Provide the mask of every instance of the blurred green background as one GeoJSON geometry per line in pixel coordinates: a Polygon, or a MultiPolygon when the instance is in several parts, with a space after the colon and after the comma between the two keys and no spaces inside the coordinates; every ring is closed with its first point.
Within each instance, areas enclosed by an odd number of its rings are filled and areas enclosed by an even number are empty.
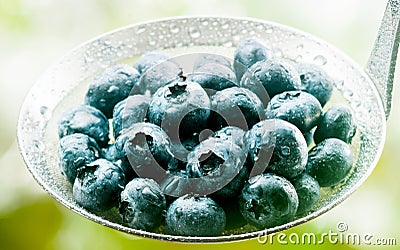
{"type": "MultiPolygon", "coordinates": [[[[209,245],[192,245],[176,244],[132,237],[96,224],[70,211],[58,203],[40,188],[27,171],[20,155],[16,141],[16,127],[19,109],[27,92],[44,70],[72,48],[88,39],[118,27],[141,21],[177,15],[225,15],[254,17],[277,22],[304,30],[326,40],[348,54],[361,65],[365,65],[372,47],[386,3],[385,0],[364,1],[360,0],[342,0],[330,1],[308,0],[297,1],[289,0],[206,0],[200,1],[178,0],[173,1],[151,0],[140,1],[134,0],[119,0],[115,1],[97,0],[80,1],[76,0],[0,0],[0,118],[0,249],[176,249],[278,249],[292,247],[308,249],[319,246],[274,245],[261,245],[255,240],[229,244],[209,245]]],[[[388,124],[387,139],[384,151],[378,165],[371,176],[358,191],[336,208],[320,217],[290,230],[297,233],[312,232],[319,234],[336,229],[337,222],[347,222],[349,232],[363,234],[368,233],[377,238],[397,238],[397,246],[378,248],[399,249],[400,243],[399,233],[400,229],[400,183],[398,179],[400,175],[400,155],[397,147],[400,140],[400,87],[396,86],[392,114],[388,124]]],[[[369,246],[343,245],[333,245],[328,243],[323,246],[327,249],[362,249],[369,246]]],[[[399,78],[397,73],[395,82],[397,86],[399,78]]]]}

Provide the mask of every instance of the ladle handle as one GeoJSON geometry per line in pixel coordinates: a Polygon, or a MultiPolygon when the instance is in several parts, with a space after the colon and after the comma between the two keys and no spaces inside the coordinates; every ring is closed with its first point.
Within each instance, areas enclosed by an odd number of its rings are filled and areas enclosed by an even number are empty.
{"type": "Polygon", "coordinates": [[[374,46],[366,67],[366,71],[376,86],[382,100],[386,116],[387,119],[391,109],[394,75],[399,44],[400,32],[399,28],[400,14],[400,0],[389,0],[381,24],[374,46]]]}

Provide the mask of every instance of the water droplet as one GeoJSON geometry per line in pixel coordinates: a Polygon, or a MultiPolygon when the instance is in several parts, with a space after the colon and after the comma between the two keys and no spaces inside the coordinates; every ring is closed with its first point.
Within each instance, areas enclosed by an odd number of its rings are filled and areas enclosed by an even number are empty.
{"type": "Polygon", "coordinates": [[[299,51],[302,51],[304,49],[304,45],[302,44],[298,44],[300,45],[297,45],[296,49],[299,51]]]}
{"type": "Polygon", "coordinates": [[[277,109],[281,107],[281,104],[277,103],[273,103],[271,106],[272,109],[277,109]]]}
{"type": "Polygon", "coordinates": [[[314,60],[314,64],[315,63],[318,65],[322,66],[326,64],[327,63],[327,59],[323,56],[322,55],[318,55],[316,56],[315,56],[313,60],[314,60]]]}
{"type": "Polygon", "coordinates": [[[232,41],[229,40],[222,43],[224,44],[221,44],[225,47],[232,47],[233,45],[232,41]]]}
{"type": "Polygon", "coordinates": [[[200,23],[204,26],[206,26],[210,23],[206,20],[205,20],[200,23]]]}
{"type": "Polygon", "coordinates": [[[290,147],[286,146],[283,146],[281,149],[281,154],[284,156],[289,156],[290,154],[290,147]]]}
{"type": "Polygon", "coordinates": [[[156,41],[152,40],[150,40],[149,43],[149,45],[154,46],[156,43],[156,41]]]}
{"type": "Polygon", "coordinates": [[[344,81],[342,80],[337,82],[337,86],[344,86],[344,81]]]}
{"type": "Polygon", "coordinates": [[[179,32],[180,30],[180,29],[177,25],[173,23],[174,24],[171,24],[169,28],[171,33],[174,33],[175,34],[179,32]]]}
{"type": "Polygon", "coordinates": [[[297,58],[296,56],[294,60],[297,62],[301,62],[303,58],[302,55],[298,55],[297,58]]]}
{"type": "Polygon", "coordinates": [[[199,38],[201,34],[199,29],[197,28],[199,27],[191,26],[193,27],[189,27],[189,33],[190,37],[195,38],[199,38]]]}
{"type": "Polygon", "coordinates": [[[361,101],[357,99],[353,99],[355,100],[352,100],[351,105],[354,109],[359,108],[361,105],[361,101]]]}
{"type": "Polygon", "coordinates": [[[108,171],[104,174],[105,178],[110,179],[112,179],[113,174],[112,171],[108,171]]]}
{"type": "Polygon", "coordinates": [[[350,90],[346,90],[343,92],[343,96],[347,99],[349,99],[353,96],[353,92],[350,90]]]}
{"type": "Polygon", "coordinates": [[[139,26],[136,31],[136,34],[140,34],[146,31],[146,28],[143,26],[139,26]]]}
{"type": "Polygon", "coordinates": [[[51,113],[48,107],[46,106],[41,106],[39,112],[40,110],[40,114],[46,119],[50,118],[51,114],[51,113]]]}

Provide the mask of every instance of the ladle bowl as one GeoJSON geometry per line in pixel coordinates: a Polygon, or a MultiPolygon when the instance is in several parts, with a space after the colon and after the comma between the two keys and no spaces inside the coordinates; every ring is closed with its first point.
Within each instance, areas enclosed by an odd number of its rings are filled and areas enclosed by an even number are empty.
{"type": "Polygon", "coordinates": [[[45,72],[29,92],[21,109],[18,125],[18,141],[21,153],[29,170],[38,183],[53,197],[68,208],[89,219],[98,223],[135,236],[171,241],[188,242],[219,242],[234,241],[254,238],[263,234],[281,231],[306,222],[328,211],[343,201],[365,181],[375,167],[382,151],[385,138],[386,118],[389,114],[394,65],[396,60],[398,41],[397,37],[399,1],[389,1],[388,5],[375,46],[365,70],[339,50],[325,42],[307,33],[280,24],[247,18],[215,17],[180,17],[135,24],[107,33],[78,46],[45,72]],[[288,223],[264,230],[258,230],[248,227],[226,232],[221,237],[191,237],[170,235],[164,230],[150,232],[133,229],[123,225],[116,211],[96,214],[86,210],[78,205],[74,200],[71,186],[59,170],[57,152],[57,122],[62,112],[67,108],[82,103],[89,81],[107,67],[119,63],[131,63],[145,52],[155,50],[164,51],[173,56],[201,52],[213,52],[232,58],[234,50],[239,42],[247,37],[257,37],[273,47],[276,56],[295,62],[306,62],[318,64],[334,79],[334,102],[345,102],[353,109],[358,127],[357,135],[351,147],[355,155],[355,161],[353,169],[349,175],[341,184],[331,188],[323,188],[321,200],[314,206],[311,212],[288,223]]]}

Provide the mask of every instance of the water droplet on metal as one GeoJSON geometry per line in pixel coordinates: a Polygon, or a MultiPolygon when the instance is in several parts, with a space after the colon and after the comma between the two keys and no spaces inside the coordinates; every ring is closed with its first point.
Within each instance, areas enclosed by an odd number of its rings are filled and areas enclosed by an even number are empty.
{"type": "Polygon", "coordinates": [[[49,119],[51,115],[51,113],[48,107],[46,106],[41,106],[39,112],[40,110],[40,114],[46,119],[49,119]]]}
{"type": "Polygon", "coordinates": [[[302,44],[300,44],[296,46],[296,48],[298,51],[302,51],[304,49],[304,45],[302,44]]]}
{"type": "Polygon", "coordinates": [[[169,28],[171,33],[174,33],[175,34],[179,32],[180,30],[180,29],[177,25],[173,23],[174,24],[171,24],[169,28]]]}
{"type": "Polygon", "coordinates": [[[198,27],[193,26],[189,28],[189,36],[192,38],[199,38],[201,34],[200,29],[199,31],[198,27]]]}
{"type": "Polygon", "coordinates": [[[321,66],[326,65],[327,61],[327,60],[324,56],[320,55],[316,55],[318,56],[315,56],[313,60],[314,60],[314,64],[315,62],[316,64],[321,66]]]}
{"type": "Polygon", "coordinates": [[[146,31],[146,28],[142,26],[139,26],[136,31],[136,34],[140,34],[146,31]]]}
{"type": "Polygon", "coordinates": [[[221,26],[222,29],[228,29],[229,27],[229,23],[223,23],[221,26]]]}

